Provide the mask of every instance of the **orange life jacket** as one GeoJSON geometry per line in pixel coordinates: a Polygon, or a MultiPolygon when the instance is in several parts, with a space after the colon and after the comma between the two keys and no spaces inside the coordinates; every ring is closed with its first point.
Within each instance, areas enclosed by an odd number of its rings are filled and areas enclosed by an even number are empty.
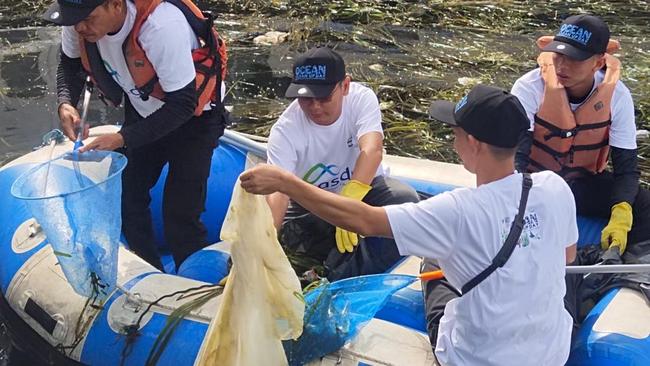
{"type": "Polygon", "coordinates": [[[552,52],[542,52],[537,59],[545,85],[543,99],[539,109],[535,116],[535,123],[533,135],[533,144],[531,148],[529,171],[551,170],[566,178],[602,172],[606,167],[609,154],[609,131],[611,123],[611,101],[620,73],[620,60],[609,54],[605,54],[606,68],[604,79],[588,97],[586,101],[574,111],[571,110],[566,91],[557,79],[552,52]]]}
{"type": "MultiPolygon", "coordinates": [[[[180,9],[199,40],[200,47],[192,51],[192,55],[196,73],[197,106],[194,112],[197,116],[201,114],[205,105],[209,102],[221,106],[221,82],[226,77],[227,65],[227,56],[226,45],[213,27],[213,16],[208,12],[203,12],[190,0],[164,0],[180,9]]],[[[134,2],[137,10],[133,27],[123,45],[125,59],[130,73],[141,98],[146,101],[150,95],[164,101],[164,93],[159,83],[153,67],[139,43],[137,38],[145,20],[163,0],[127,0],[134,2]]],[[[85,41],[80,36],[80,46],[82,65],[98,87],[105,98],[110,100],[116,106],[121,103],[123,91],[106,71],[98,51],[96,44],[85,41]]]]}

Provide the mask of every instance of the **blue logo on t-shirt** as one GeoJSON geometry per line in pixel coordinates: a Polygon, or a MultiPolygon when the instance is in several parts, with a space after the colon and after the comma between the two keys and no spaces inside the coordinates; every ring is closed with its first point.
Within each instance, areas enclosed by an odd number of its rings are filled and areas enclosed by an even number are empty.
{"type": "Polygon", "coordinates": [[[117,83],[121,85],[120,78],[120,76],[118,72],[112,68],[112,66],[105,60],[103,60],[104,65],[106,69],[109,74],[117,83]]]}
{"type": "Polygon", "coordinates": [[[295,81],[302,80],[326,80],[326,75],[327,69],[326,65],[305,65],[301,66],[297,66],[295,69],[295,81]]]}
{"type": "Polygon", "coordinates": [[[586,46],[589,41],[591,36],[592,36],[592,32],[572,24],[563,24],[560,29],[559,33],[555,36],[559,36],[567,38],[586,46]]]}
{"type": "Polygon", "coordinates": [[[328,165],[321,163],[317,163],[310,168],[304,175],[302,178],[306,183],[315,184],[324,176],[325,180],[316,185],[320,188],[325,189],[332,189],[351,179],[352,174],[348,166],[342,172],[338,170],[336,165],[332,164],[328,165]]]}

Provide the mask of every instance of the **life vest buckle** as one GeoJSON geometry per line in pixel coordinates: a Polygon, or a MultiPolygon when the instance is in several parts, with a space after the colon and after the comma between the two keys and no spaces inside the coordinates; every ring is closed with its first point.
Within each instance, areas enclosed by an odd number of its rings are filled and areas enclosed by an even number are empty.
{"type": "Polygon", "coordinates": [[[575,137],[579,129],[577,127],[567,130],[559,129],[555,131],[553,131],[544,136],[545,141],[547,141],[552,138],[555,137],[566,138],[570,138],[575,137]]]}

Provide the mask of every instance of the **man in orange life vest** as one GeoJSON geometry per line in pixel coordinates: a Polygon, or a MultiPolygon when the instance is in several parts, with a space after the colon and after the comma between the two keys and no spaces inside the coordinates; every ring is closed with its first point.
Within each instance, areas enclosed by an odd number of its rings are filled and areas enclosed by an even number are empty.
{"type": "Polygon", "coordinates": [[[121,149],[129,159],[123,174],[122,229],[130,248],[141,257],[159,269],[163,268],[155,243],[149,206],[150,200],[149,191],[157,181],[164,165],[169,164],[163,199],[163,216],[165,237],[178,267],[186,257],[206,244],[206,229],[200,220],[206,197],[206,185],[210,170],[212,154],[225,127],[225,116],[221,99],[221,87],[225,69],[225,50],[213,29],[210,17],[206,17],[188,0],[57,0],[43,16],[47,20],[63,26],[60,63],[57,72],[58,113],[64,133],[73,141],[79,132],[86,138],[88,131],[77,131],[81,119],[76,107],[83,86],[85,74],[90,75],[104,98],[117,106],[124,99],[125,119],[120,132],[99,136],[80,150],[100,149],[105,150],[121,149]]]}
{"type": "Polygon", "coordinates": [[[575,197],[578,214],[600,217],[610,220],[601,233],[601,245],[604,250],[617,246],[621,254],[635,243],[650,239],[650,192],[639,188],[639,172],[637,164],[636,130],[633,101],[629,90],[620,80],[620,61],[611,54],[619,48],[618,42],[611,41],[608,27],[600,18],[590,15],[577,15],[566,18],[555,37],[541,37],[537,43],[541,50],[538,60],[539,68],[529,72],[515,82],[511,92],[521,100],[531,122],[531,131],[521,140],[516,161],[517,170],[524,171],[552,170],[563,176],[570,186],[575,197]],[[613,173],[605,170],[611,153],[613,173]]]}

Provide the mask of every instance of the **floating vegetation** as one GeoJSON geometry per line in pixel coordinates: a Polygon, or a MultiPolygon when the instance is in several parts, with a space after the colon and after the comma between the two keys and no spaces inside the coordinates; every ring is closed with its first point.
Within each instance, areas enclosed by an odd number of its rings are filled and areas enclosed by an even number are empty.
{"type": "MultiPolygon", "coordinates": [[[[622,44],[623,79],[633,94],[638,128],[650,129],[650,41],[647,36],[647,21],[650,17],[650,3],[641,0],[619,1],[531,1],[437,0],[433,1],[397,0],[338,0],[323,2],[300,0],[209,0],[198,2],[218,15],[219,28],[229,41],[231,54],[229,103],[234,106],[233,115],[236,130],[267,136],[271,125],[290,101],[283,98],[284,90],[290,81],[292,57],[314,45],[328,45],[335,48],[344,56],[353,79],[370,85],[379,95],[383,114],[387,150],[394,154],[454,162],[457,158],[451,147],[450,130],[429,122],[426,113],[428,105],[435,99],[456,100],[476,83],[489,83],[509,88],[517,78],[536,66],[537,51],[533,43],[538,36],[553,33],[563,18],[571,14],[588,12],[603,17],[609,24],[613,34],[622,44]],[[255,45],[252,39],[271,30],[289,33],[282,44],[271,46],[255,45]]],[[[45,24],[32,15],[41,12],[51,0],[20,0],[25,6],[16,6],[14,1],[0,0],[0,22],[7,23],[9,13],[14,24],[45,24]]],[[[640,141],[639,154],[643,182],[650,182],[650,141],[640,141]]]]}

